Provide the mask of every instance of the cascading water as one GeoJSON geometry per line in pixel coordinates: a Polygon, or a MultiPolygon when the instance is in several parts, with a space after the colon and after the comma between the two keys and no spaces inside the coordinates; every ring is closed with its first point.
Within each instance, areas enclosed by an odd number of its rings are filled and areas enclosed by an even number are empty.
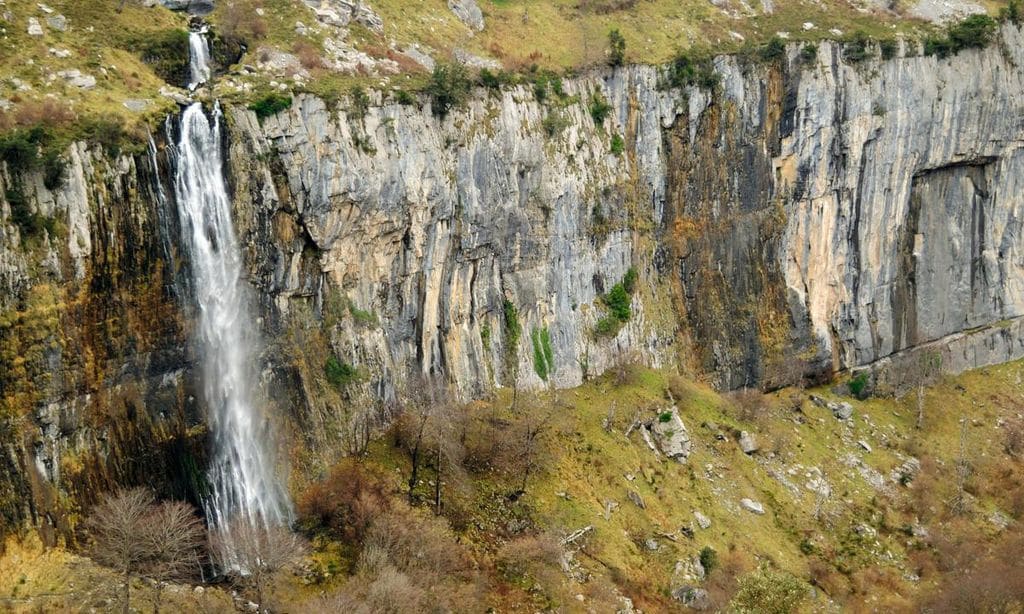
{"type": "Polygon", "coordinates": [[[189,38],[190,56],[189,69],[190,73],[188,87],[189,90],[194,90],[201,85],[209,81],[211,77],[210,60],[210,53],[205,28],[189,32],[189,38]]]}
{"type": "Polygon", "coordinates": [[[292,515],[289,499],[275,473],[274,439],[270,420],[259,409],[252,396],[255,389],[253,319],[248,309],[239,248],[232,224],[230,202],[223,177],[220,129],[222,120],[219,105],[214,108],[212,119],[208,119],[200,103],[194,103],[181,114],[175,185],[182,234],[189,258],[195,295],[199,308],[198,342],[202,353],[204,392],[215,449],[209,476],[211,490],[204,504],[210,525],[227,545],[225,566],[244,569],[245,562],[231,557],[232,532],[239,522],[258,529],[289,523],[292,515]]]}

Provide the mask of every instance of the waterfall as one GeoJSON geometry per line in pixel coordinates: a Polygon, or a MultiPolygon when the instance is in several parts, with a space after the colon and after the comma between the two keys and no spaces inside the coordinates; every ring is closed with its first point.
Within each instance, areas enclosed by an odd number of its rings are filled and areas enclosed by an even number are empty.
{"type": "MultiPolygon", "coordinates": [[[[194,103],[181,114],[175,182],[175,189],[182,233],[199,310],[197,338],[202,360],[203,390],[215,449],[209,476],[210,490],[204,503],[211,528],[221,531],[222,541],[231,543],[230,529],[242,521],[255,529],[289,523],[292,512],[287,494],[275,474],[274,439],[270,421],[255,402],[254,393],[257,388],[254,357],[257,343],[253,318],[248,308],[246,286],[243,280],[240,250],[232,224],[230,202],[223,177],[221,145],[221,112],[218,104],[210,121],[200,103],[194,103]]],[[[236,568],[238,561],[221,561],[236,568]]]]}
{"type": "Polygon", "coordinates": [[[189,82],[187,86],[189,90],[194,90],[199,86],[209,81],[211,76],[209,46],[205,35],[206,33],[205,28],[197,31],[191,31],[189,35],[190,57],[189,67],[190,73],[189,82]]]}

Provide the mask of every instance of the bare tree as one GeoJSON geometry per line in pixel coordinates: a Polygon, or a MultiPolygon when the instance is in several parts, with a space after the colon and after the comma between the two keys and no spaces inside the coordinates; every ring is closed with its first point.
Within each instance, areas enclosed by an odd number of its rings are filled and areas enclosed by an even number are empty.
{"type": "Polygon", "coordinates": [[[154,601],[154,613],[160,610],[163,583],[173,581],[185,581],[195,576],[196,571],[200,568],[198,553],[204,542],[206,534],[205,527],[192,506],[179,500],[159,504],[147,516],[147,528],[144,535],[150,555],[143,561],[142,574],[157,580],[157,588],[154,601]]]}
{"type": "Polygon", "coordinates": [[[144,487],[109,494],[102,503],[94,508],[85,522],[85,527],[92,541],[89,554],[99,563],[116,569],[124,578],[123,611],[128,613],[130,605],[130,587],[132,578],[145,575],[161,581],[184,579],[197,569],[197,552],[201,544],[204,531],[191,506],[182,502],[156,503],[153,493],[144,487]]]}
{"type": "Polygon", "coordinates": [[[924,398],[925,386],[931,383],[941,370],[942,358],[938,352],[926,351],[920,355],[910,369],[910,376],[916,384],[917,390],[917,416],[915,426],[918,430],[924,427],[924,398]]]}
{"type": "Polygon", "coordinates": [[[956,491],[950,502],[950,510],[957,515],[962,515],[968,512],[968,498],[966,490],[967,481],[970,476],[972,469],[968,456],[967,439],[967,419],[962,414],[960,418],[959,451],[955,464],[956,491]]]}
{"type": "Polygon", "coordinates": [[[426,455],[430,453],[431,433],[436,433],[439,429],[440,414],[448,401],[448,389],[435,378],[416,377],[407,384],[405,393],[406,403],[398,420],[396,432],[399,447],[403,448],[409,456],[410,466],[407,495],[410,504],[416,504],[416,490],[420,477],[420,470],[426,455]]]}
{"type": "Polygon", "coordinates": [[[443,491],[446,483],[463,485],[467,482],[464,467],[466,455],[466,441],[468,426],[465,408],[452,400],[446,398],[434,406],[432,419],[425,434],[425,439],[433,453],[435,476],[433,503],[435,514],[440,516],[443,506],[443,491]]]}
{"type": "Polygon", "coordinates": [[[512,498],[517,498],[525,494],[529,479],[535,471],[539,463],[556,410],[555,396],[551,393],[549,402],[543,402],[534,397],[522,404],[509,433],[508,451],[514,471],[521,476],[518,490],[512,493],[512,498]]]}
{"type": "Polygon", "coordinates": [[[277,526],[267,527],[259,523],[254,524],[245,518],[239,518],[227,525],[212,531],[210,541],[211,551],[221,567],[236,582],[252,589],[256,594],[256,602],[262,607],[268,586],[280,572],[303,556],[307,550],[305,542],[297,535],[286,528],[277,526]]]}

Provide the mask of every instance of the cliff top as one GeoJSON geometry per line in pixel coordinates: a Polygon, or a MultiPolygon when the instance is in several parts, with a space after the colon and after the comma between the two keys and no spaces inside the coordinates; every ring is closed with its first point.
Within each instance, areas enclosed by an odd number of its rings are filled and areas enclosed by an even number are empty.
{"type": "Polygon", "coordinates": [[[760,0],[756,3],[739,0],[424,0],[414,3],[403,0],[224,0],[50,0],[47,4],[26,0],[0,0],[0,132],[40,125],[102,140],[107,134],[156,121],[189,96],[182,86],[188,71],[188,29],[198,18],[209,24],[214,64],[219,76],[214,94],[220,98],[256,99],[270,91],[311,91],[331,98],[350,91],[354,85],[411,92],[421,88],[436,63],[456,62],[478,70],[521,72],[534,68],[563,72],[606,63],[664,63],[682,50],[704,54],[750,50],[769,42],[863,38],[885,41],[902,37],[920,40],[940,30],[942,24],[974,12],[997,13],[1005,8],[1002,2],[961,0],[940,3],[933,0],[888,4],[871,0],[760,0]],[[82,128],[83,118],[104,118],[82,128]]]}

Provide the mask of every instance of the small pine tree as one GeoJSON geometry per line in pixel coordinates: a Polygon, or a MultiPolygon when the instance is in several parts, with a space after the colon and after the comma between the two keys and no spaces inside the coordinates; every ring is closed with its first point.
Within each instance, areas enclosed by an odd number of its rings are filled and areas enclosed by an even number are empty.
{"type": "Polygon", "coordinates": [[[626,43],[625,39],[618,29],[612,29],[608,35],[610,49],[609,56],[609,64],[612,66],[622,66],[625,62],[626,43]]]}

